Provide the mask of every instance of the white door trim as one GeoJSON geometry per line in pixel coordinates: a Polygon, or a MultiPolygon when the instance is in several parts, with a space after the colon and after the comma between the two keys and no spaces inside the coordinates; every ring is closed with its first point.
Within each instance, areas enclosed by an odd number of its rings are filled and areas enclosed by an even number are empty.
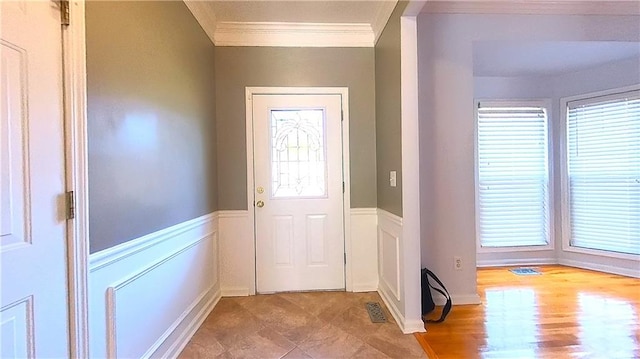
{"type": "MultiPolygon", "coordinates": [[[[342,132],[343,162],[343,180],[345,184],[345,190],[343,198],[344,233],[346,261],[345,268],[345,281],[346,291],[352,291],[352,284],[350,222],[350,178],[349,155],[349,103],[347,87],[246,87],[245,91],[246,97],[246,138],[247,160],[247,213],[252,227],[250,232],[254,240],[252,248],[253,252],[250,255],[252,268],[256,268],[255,255],[256,257],[255,236],[256,232],[254,206],[254,188],[253,129],[252,95],[275,95],[312,94],[325,95],[332,94],[341,95],[343,116],[342,132]]],[[[254,269],[253,282],[250,290],[252,295],[256,294],[256,274],[254,269]]]]}
{"type": "Polygon", "coordinates": [[[63,27],[63,60],[65,143],[65,154],[66,190],[75,192],[75,219],[67,222],[67,262],[69,317],[69,345],[71,358],[89,358],[88,303],[88,281],[87,277],[89,245],[88,238],[88,182],[87,151],[86,69],[85,8],[85,0],[72,0],[70,4],[70,26],[63,27]]]}

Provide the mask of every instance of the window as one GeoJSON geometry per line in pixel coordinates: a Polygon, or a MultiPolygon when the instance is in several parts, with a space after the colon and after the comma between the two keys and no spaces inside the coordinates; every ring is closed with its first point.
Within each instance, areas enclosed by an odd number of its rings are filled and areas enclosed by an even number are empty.
{"type": "Polygon", "coordinates": [[[323,109],[294,109],[290,110],[271,110],[271,138],[272,198],[292,198],[296,197],[311,198],[326,198],[327,194],[326,184],[327,168],[325,149],[325,118],[323,109]]]}
{"type": "Polygon", "coordinates": [[[640,90],[604,96],[594,97],[567,102],[567,189],[570,245],[576,247],[631,254],[640,254],[640,90]]]}
{"type": "Polygon", "coordinates": [[[545,246],[550,243],[549,217],[548,132],[547,112],[544,106],[534,105],[481,103],[477,111],[477,221],[480,247],[506,247],[545,246]]]}

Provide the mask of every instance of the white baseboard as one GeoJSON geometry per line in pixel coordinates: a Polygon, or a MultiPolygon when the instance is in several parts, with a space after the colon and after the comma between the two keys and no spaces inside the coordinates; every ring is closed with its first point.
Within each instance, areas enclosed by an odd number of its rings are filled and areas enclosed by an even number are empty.
{"type": "Polygon", "coordinates": [[[252,291],[248,288],[236,287],[238,288],[222,288],[221,292],[223,297],[236,297],[247,296],[252,295],[252,291]]]}
{"type": "Polygon", "coordinates": [[[568,259],[560,259],[559,264],[578,268],[597,271],[602,272],[619,275],[636,278],[640,278],[640,271],[635,270],[628,268],[624,268],[602,264],[592,263],[579,261],[568,259]]]}
{"type": "MultiPolygon", "coordinates": [[[[474,305],[481,304],[481,297],[477,294],[451,294],[452,306],[461,305],[474,305]]],[[[434,303],[439,306],[442,306],[446,304],[446,300],[444,296],[436,292],[432,291],[433,299],[434,303]]]]}
{"type": "Polygon", "coordinates": [[[406,334],[404,329],[405,325],[405,319],[400,310],[396,306],[394,301],[390,299],[388,294],[383,290],[378,290],[378,293],[398,325],[402,331],[406,334]]]}
{"type": "Polygon", "coordinates": [[[526,266],[543,265],[547,265],[558,264],[558,260],[554,258],[531,258],[527,259],[508,259],[486,260],[477,260],[477,267],[483,268],[484,267],[492,267],[515,266],[526,266]]]}
{"type": "Polygon", "coordinates": [[[374,283],[364,284],[360,284],[356,285],[354,284],[352,288],[353,292],[377,292],[378,290],[378,281],[374,283]]]}
{"type": "Polygon", "coordinates": [[[420,333],[425,332],[426,332],[425,323],[421,320],[406,320],[405,323],[403,332],[404,334],[408,334],[420,332],[420,333]]]}
{"type": "Polygon", "coordinates": [[[383,290],[377,290],[380,296],[401,330],[405,334],[409,334],[417,332],[425,332],[424,323],[420,320],[406,320],[404,316],[401,312],[399,308],[395,305],[395,301],[391,299],[389,294],[388,294],[383,290]]]}
{"type": "Polygon", "coordinates": [[[481,304],[481,299],[479,295],[477,294],[459,295],[455,295],[455,294],[451,296],[452,301],[452,305],[474,305],[481,304]]]}
{"type": "Polygon", "coordinates": [[[207,301],[202,305],[195,306],[185,318],[182,328],[178,327],[179,330],[174,331],[175,340],[170,343],[165,342],[163,346],[168,346],[167,350],[162,354],[159,350],[154,353],[152,357],[169,358],[177,358],[184,349],[190,340],[217,304],[221,298],[221,292],[219,289],[213,292],[213,295],[204,298],[199,302],[207,301]],[[198,308],[200,309],[195,313],[198,308]]]}

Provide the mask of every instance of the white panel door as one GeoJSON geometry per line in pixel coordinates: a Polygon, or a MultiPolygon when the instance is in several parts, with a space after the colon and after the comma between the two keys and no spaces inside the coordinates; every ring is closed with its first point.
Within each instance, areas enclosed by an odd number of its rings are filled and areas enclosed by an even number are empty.
{"type": "Polygon", "coordinates": [[[68,343],[68,316],[66,284],[66,225],[63,201],[64,197],[64,138],[62,114],[62,62],[60,12],[54,1],[3,1],[0,6],[0,53],[1,57],[0,72],[0,165],[1,169],[0,188],[0,267],[1,273],[0,358],[64,358],[69,356],[68,343]]]}
{"type": "Polygon", "coordinates": [[[256,259],[257,291],[261,293],[285,291],[332,290],[345,288],[344,267],[343,201],[341,95],[253,95],[253,102],[255,210],[256,232],[256,259]]]}

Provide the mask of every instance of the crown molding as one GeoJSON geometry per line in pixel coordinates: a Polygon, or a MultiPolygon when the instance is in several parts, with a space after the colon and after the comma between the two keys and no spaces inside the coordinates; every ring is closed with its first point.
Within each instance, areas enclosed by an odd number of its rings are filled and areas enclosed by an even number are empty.
{"type": "Polygon", "coordinates": [[[201,27],[205,32],[211,41],[215,44],[214,37],[214,30],[212,30],[216,28],[216,17],[212,10],[205,2],[201,1],[187,0],[183,0],[183,1],[201,27]]]}
{"type": "Polygon", "coordinates": [[[375,38],[374,32],[369,24],[301,23],[255,22],[218,22],[214,34],[214,42],[216,46],[261,46],[284,47],[373,47],[375,38]]]}
{"type": "Polygon", "coordinates": [[[379,7],[371,26],[374,33],[374,42],[377,42],[397,4],[397,0],[391,1],[384,1],[379,7]]]}
{"type": "Polygon", "coordinates": [[[448,1],[436,0],[426,2],[422,12],[423,13],[458,14],[538,14],[561,15],[640,15],[640,2],[634,0],[612,1],[598,1],[566,0],[562,1],[548,0],[536,0],[520,1],[508,0],[486,1],[448,1]]]}

